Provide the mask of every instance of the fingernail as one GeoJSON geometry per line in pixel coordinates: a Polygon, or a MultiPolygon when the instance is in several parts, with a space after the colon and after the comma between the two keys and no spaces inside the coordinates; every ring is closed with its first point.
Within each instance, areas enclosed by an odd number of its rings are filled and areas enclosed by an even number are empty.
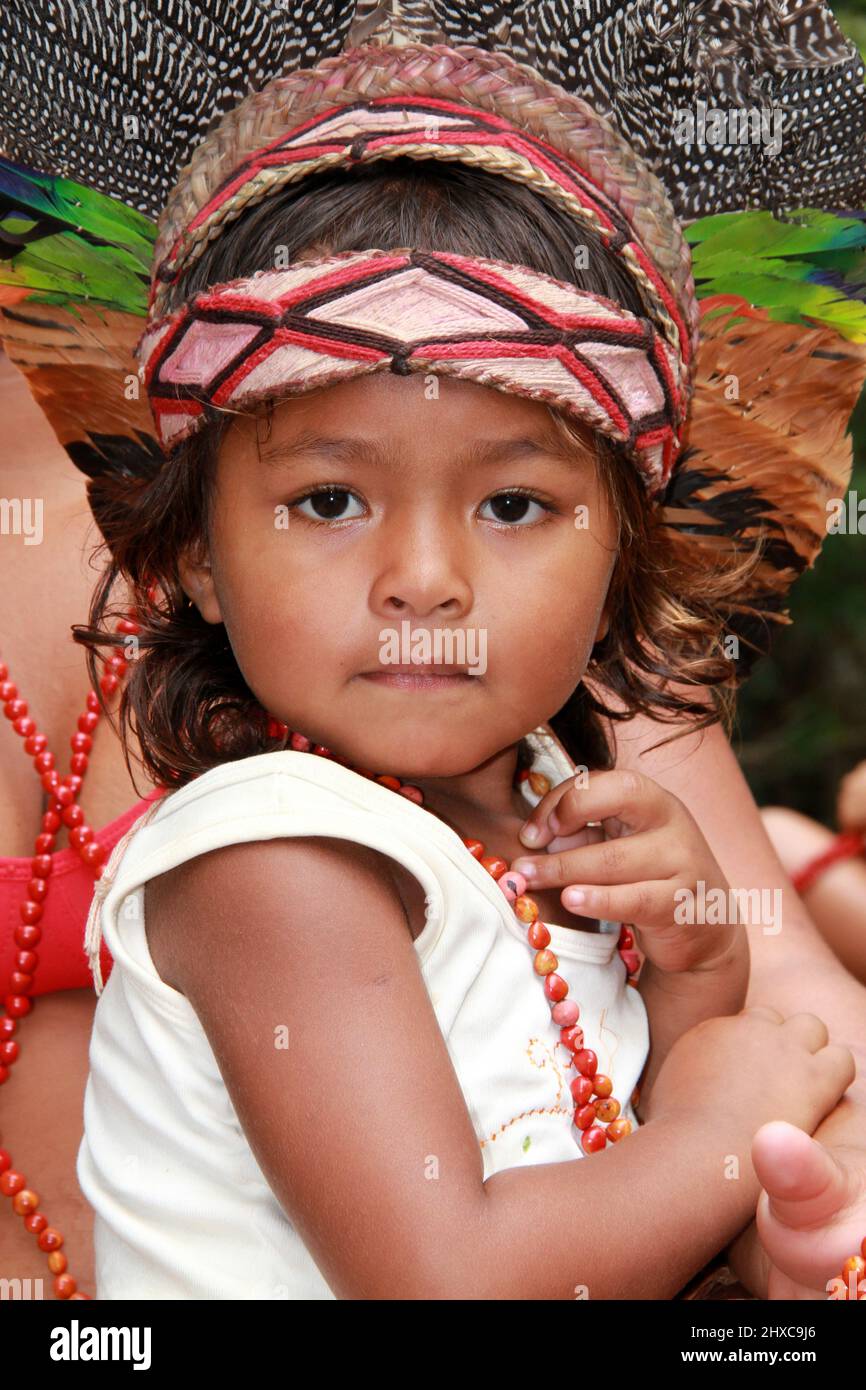
{"type": "Polygon", "coordinates": [[[529,882],[537,877],[537,868],[533,861],[517,859],[511,867],[514,872],[521,874],[526,881],[529,882]]]}
{"type": "Polygon", "coordinates": [[[540,837],[540,829],[535,823],[528,823],[520,830],[520,839],[531,845],[536,843],[540,837]]]}
{"type": "Polygon", "coordinates": [[[585,891],[578,889],[570,888],[564,891],[563,897],[564,905],[570,908],[582,906],[586,900],[586,895],[585,891]]]}

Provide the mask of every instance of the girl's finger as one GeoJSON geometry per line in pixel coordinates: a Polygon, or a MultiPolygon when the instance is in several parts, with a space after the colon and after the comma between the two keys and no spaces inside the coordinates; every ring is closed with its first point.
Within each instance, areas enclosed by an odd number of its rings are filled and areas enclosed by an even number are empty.
{"type": "Polygon", "coordinates": [[[663,877],[676,871],[675,855],[676,845],[667,837],[657,832],[646,832],[607,840],[572,849],[530,857],[519,856],[511,866],[512,870],[524,875],[529,890],[588,883],[601,884],[622,884],[663,877]]]}
{"type": "Polygon", "coordinates": [[[585,845],[603,842],[605,838],[604,829],[600,824],[592,823],[571,835],[557,835],[547,844],[547,854],[556,854],[566,850],[579,848],[585,845]]]}
{"type": "MultiPolygon", "coordinates": [[[[554,836],[573,835],[591,822],[617,817],[636,830],[660,823],[669,815],[671,798],[654,780],[632,771],[609,770],[590,774],[587,786],[577,785],[577,778],[569,779],[546,795],[533,811],[519,837],[527,844],[526,829],[530,824],[541,828],[549,826],[554,836]]],[[[533,847],[542,847],[548,840],[539,836],[533,847]]]]}
{"type": "Polygon", "coordinates": [[[658,783],[640,773],[622,769],[590,774],[587,786],[568,785],[556,809],[555,827],[560,834],[571,833],[591,821],[599,822],[615,818],[625,823],[631,830],[642,830],[661,823],[669,818],[672,798],[658,783]]]}
{"type": "Polygon", "coordinates": [[[519,832],[519,838],[529,849],[544,848],[555,833],[548,821],[549,816],[565,793],[574,782],[575,778],[570,778],[559,784],[544,795],[523,824],[519,832]]]}
{"type": "Polygon", "coordinates": [[[668,922],[674,909],[670,882],[662,881],[643,881],[617,885],[585,884],[569,888],[561,894],[562,905],[575,915],[614,922],[635,923],[642,928],[668,922]]]}

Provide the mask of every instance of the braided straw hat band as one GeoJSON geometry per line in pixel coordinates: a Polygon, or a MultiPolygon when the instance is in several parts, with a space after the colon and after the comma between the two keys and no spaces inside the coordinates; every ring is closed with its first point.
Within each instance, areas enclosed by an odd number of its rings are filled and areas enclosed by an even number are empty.
{"type": "Polygon", "coordinates": [[[565,208],[573,219],[577,236],[581,226],[590,226],[619,258],[641,292],[648,310],[686,366],[691,360],[693,346],[673,295],[617,207],[594,184],[559,155],[503,121],[450,102],[387,97],[345,108],[334,107],[245,159],[199,213],[155,272],[151,301],[151,311],[163,312],[173,287],[202,252],[210,229],[224,226],[223,207],[230,204],[233,216],[285,186],[323,169],[401,157],[452,159],[524,183],[565,208]]]}
{"type": "Polygon", "coordinates": [[[551,197],[575,216],[577,226],[608,227],[616,215],[624,239],[612,243],[649,306],[658,303],[658,321],[672,342],[674,324],[684,362],[691,361],[698,344],[698,311],[691,274],[690,252],[662,184],[609,123],[584,102],[537,76],[504,54],[442,45],[402,44],[398,46],[365,45],[273,81],[229,112],[196,150],[167,201],[155,250],[151,312],[159,315],[170,301],[165,289],[248,204],[268,196],[291,179],[334,164],[409,154],[413,157],[459,158],[529,184],[544,197],[551,197]],[[444,128],[411,144],[384,146],[367,154],[343,140],[343,160],[318,150],[298,175],[298,151],[286,161],[288,173],[269,166],[250,171],[250,164],[312,121],[343,106],[369,108],[382,98],[403,99],[418,110],[425,101],[442,109],[451,103],[475,118],[476,138],[449,146],[444,128]],[[500,138],[506,126],[514,134],[511,143],[500,138]],[[232,178],[240,171],[247,174],[235,189],[232,178]],[[486,133],[479,117],[489,116],[486,133]]]}

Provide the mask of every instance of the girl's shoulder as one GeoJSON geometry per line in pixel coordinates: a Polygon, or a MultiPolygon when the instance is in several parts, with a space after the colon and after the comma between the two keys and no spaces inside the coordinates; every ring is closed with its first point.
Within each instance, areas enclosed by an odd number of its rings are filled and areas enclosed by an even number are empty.
{"type": "Polygon", "coordinates": [[[95,890],[86,932],[86,946],[92,962],[102,932],[113,954],[119,945],[118,931],[130,909],[122,906],[152,880],[204,855],[251,842],[305,838],[347,842],[395,859],[420,885],[426,897],[443,918],[446,883],[453,873],[465,873],[465,849],[456,833],[408,798],[325,757],[288,749],[228,762],[210,770],[155,802],[114,849],[95,890]]]}
{"type": "Polygon", "coordinates": [[[231,761],[208,770],[181,788],[169,792],[149,807],[117,845],[100,882],[100,893],[104,898],[108,883],[134,875],[138,883],[185,860],[232,843],[285,836],[327,836],[350,839],[376,847],[403,838],[429,835],[431,816],[422,808],[390,788],[326,757],[292,750],[282,750],[231,761]]]}
{"type": "MultiPolygon", "coordinates": [[[[226,762],[157,800],[115,847],[96,888],[87,931],[88,944],[95,939],[97,913],[110,925],[124,900],[151,879],[201,855],[245,842],[296,837],[325,838],[348,841],[389,856],[420,884],[432,913],[442,907],[446,895],[453,899],[466,887],[465,881],[476,867],[457,832],[406,796],[331,759],[303,751],[282,750],[226,762]]],[[[527,735],[535,757],[534,767],[554,786],[574,771],[574,765],[553,733],[544,725],[527,735]]],[[[528,778],[522,785],[529,806],[536,805],[544,791],[531,788],[528,778]]],[[[482,875],[484,891],[498,904],[495,886],[482,875]]]]}
{"type": "Polygon", "coordinates": [[[320,833],[311,827],[320,823],[322,815],[365,813],[401,821],[409,808],[416,813],[420,808],[390,788],[327,757],[291,750],[280,750],[231,761],[210,769],[183,787],[167,794],[145,824],[152,840],[199,830],[204,822],[213,823],[224,819],[262,822],[271,816],[281,819],[290,816],[295,834],[305,822],[309,822],[308,834],[320,833]]]}

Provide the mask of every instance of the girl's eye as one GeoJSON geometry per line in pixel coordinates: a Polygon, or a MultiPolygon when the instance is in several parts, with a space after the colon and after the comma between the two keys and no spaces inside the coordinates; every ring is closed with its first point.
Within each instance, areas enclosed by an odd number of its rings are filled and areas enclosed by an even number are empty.
{"type": "Polygon", "coordinates": [[[492,506],[496,512],[493,519],[501,523],[526,526],[536,523],[539,519],[538,514],[527,517],[527,510],[533,506],[544,512],[550,512],[552,508],[528,491],[517,489],[498,494],[488,499],[482,506],[492,506]]]}
{"type": "MultiPolygon", "coordinates": [[[[295,501],[292,506],[314,524],[325,524],[353,519],[364,515],[364,507],[357,495],[348,489],[334,485],[327,485],[315,489],[295,501]],[[352,499],[360,509],[353,512],[345,510],[352,499]]],[[[549,512],[554,509],[526,489],[512,489],[488,499],[481,507],[489,506],[494,509],[493,521],[513,528],[535,524],[540,518],[538,512],[549,512]],[[539,510],[534,514],[530,511],[534,507],[539,510]]]]}
{"type": "Polygon", "coordinates": [[[293,505],[308,519],[315,522],[322,522],[351,519],[363,514],[363,506],[359,512],[347,514],[345,508],[347,499],[353,498],[357,499],[357,495],[344,488],[327,486],[318,489],[297,500],[293,505]],[[303,510],[308,506],[312,508],[312,512],[303,510]]]}

